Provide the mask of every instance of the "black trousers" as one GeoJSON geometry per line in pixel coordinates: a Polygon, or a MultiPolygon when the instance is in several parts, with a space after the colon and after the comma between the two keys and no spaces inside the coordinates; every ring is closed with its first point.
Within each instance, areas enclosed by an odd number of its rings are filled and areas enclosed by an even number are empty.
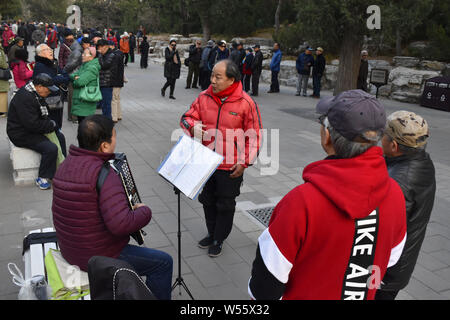
{"type": "Polygon", "coordinates": [[[252,73],[252,79],[251,77],[252,87],[252,92],[254,95],[258,95],[259,91],[259,83],[261,72],[254,72],[256,73],[252,73]]]}
{"type": "Polygon", "coordinates": [[[273,92],[279,92],[280,90],[279,85],[278,74],[279,76],[279,71],[272,71],[271,83],[270,90],[273,92]]]}
{"type": "Polygon", "coordinates": [[[148,66],[148,54],[141,54],[140,67],[143,68],[147,68],[148,66]]]}
{"type": "Polygon", "coordinates": [[[192,62],[190,62],[189,65],[189,69],[187,79],[186,87],[190,88],[192,84],[192,87],[197,87],[198,80],[200,71],[199,66],[199,64],[196,64],[192,62]],[[194,78],[193,83],[192,81],[192,77],[194,78]]]}
{"type": "MultiPolygon", "coordinates": [[[[29,145],[24,147],[35,151],[41,154],[41,160],[38,177],[42,178],[53,179],[56,171],[56,164],[58,152],[57,146],[49,140],[47,138],[46,141],[41,142],[36,145],[29,145]]],[[[56,130],[56,134],[60,143],[63,154],[66,156],[66,143],[64,135],[60,132],[56,130]]]]}
{"type": "Polygon", "coordinates": [[[129,57],[129,53],[125,53],[123,54],[124,56],[124,65],[127,65],[129,57]]]}
{"type": "Polygon", "coordinates": [[[164,93],[169,86],[170,86],[170,96],[173,96],[175,87],[176,79],[174,78],[166,78],[167,80],[165,84],[162,89],[163,89],[164,93]]]}
{"type": "Polygon", "coordinates": [[[210,83],[211,71],[210,71],[207,69],[201,69],[200,74],[200,85],[202,90],[206,90],[209,87],[210,83]]]}
{"type": "Polygon", "coordinates": [[[130,54],[129,52],[130,58],[130,62],[133,63],[135,62],[135,59],[134,48],[130,48],[130,54]]]}
{"type": "Polygon", "coordinates": [[[230,178],[231,171],[217,170],[210,178],[205,185],[199,197],[199,202],[203,204],[206,224],[209,235],[219,242],[223,242],[229,235],[232,229],[236,203],[235,198],[240,195],[240,190],[243,180],[243,176],[236,178],[230,178]]]}
{"type": "Polygon", "coordinates": [[[386,290],[378,290],[376,291],[375,300],[395,300],[395,299],[399,292],[399,290],[388,291],[386,290]]]}
{"type": "Polygon", "coordinates": [[[49,117],[50,119],[55,121],[59,129],[63,128],[62,127],[63,117],[63,112],[64,108],[60,108],[56,109],[50,109],[49,112],[49,117]]]}
{"type": "Polygon", "coordinates": [[[245,92],[249,92],[251,88],[250,89],[251,79],[252,76],[248,74],[244,74],[243,77],[243,82],[244,90],[245,92]]]}

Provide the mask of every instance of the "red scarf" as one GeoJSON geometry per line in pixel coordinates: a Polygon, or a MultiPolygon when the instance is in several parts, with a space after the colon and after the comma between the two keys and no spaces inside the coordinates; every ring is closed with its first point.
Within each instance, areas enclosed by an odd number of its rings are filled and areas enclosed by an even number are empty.
{"type": "Polygon", "coordinates": [[[230,86],[226,89],[220,92],[216,93],[214,93],[211,86],[210,87],[210,92],[213,98],[220,106],[223,104],[222,99],[226,98],[233,94],[235,90],[239,87],[240,81],[236,81],[230,86]]]}

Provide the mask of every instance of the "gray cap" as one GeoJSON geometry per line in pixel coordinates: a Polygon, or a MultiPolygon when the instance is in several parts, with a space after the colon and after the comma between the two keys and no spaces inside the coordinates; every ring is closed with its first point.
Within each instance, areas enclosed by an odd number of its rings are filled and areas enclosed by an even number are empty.
{"type": "Polygon", "coordinates": [[[350,90],[341,93],[337,96],[324,98],[320,100],[316,107],[316,112],[322,115],[326,115],[332,127],[348,140],[353,141],[367,131],[372,131],[383,132],[386,124],[386,114],[383,105],[377,100],[375,96],[369,94],[362,90],[350,90]]]}
{"type": "Polygon", "coordinates": [[[36,85],[41,85],[48,88],[51,92],[55,93],[59,91],[59,89],[58,87],[54,85],[54,82],[51,76],[45,73],[40,73],[34,76],[33,77],[33,84],[36,85]]]}

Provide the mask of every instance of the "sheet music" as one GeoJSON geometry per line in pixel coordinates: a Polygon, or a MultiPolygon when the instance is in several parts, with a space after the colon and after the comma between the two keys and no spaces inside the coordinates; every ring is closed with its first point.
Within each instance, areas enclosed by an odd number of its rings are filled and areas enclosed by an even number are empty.
{"type": "Polygon", "coordinates": [[[159,174],[165,178],[175,186],[189,198],[193,199],[209,177],[223,160],[223,156],[211,150],[188,136],[182,136],[179,141],[174,147],[158,170],[159,174]]]}

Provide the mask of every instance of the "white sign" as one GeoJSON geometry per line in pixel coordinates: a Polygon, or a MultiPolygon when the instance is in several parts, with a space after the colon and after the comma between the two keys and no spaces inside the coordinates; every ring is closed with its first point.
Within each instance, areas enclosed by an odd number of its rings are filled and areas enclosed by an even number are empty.
{"type": "Polygon", "coordinates": [[[66,23],[69,28],[72,29],[80,30],[81,28],[81,9],[78,7],[80,6],[72,5],[67,8],[66,12],[67,14],[71,14],[67,19],[66,23]]]}

